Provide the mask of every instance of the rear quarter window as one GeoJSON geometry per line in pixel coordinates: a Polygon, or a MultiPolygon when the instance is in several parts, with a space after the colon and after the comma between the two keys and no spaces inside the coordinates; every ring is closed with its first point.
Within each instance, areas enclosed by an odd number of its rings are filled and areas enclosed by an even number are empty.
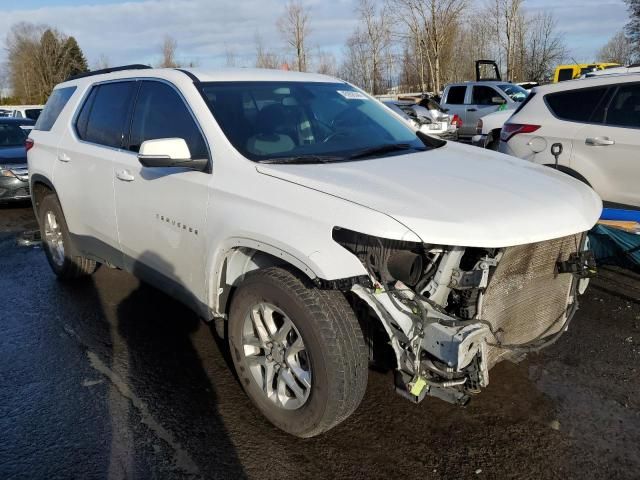
{"type": "Polygon", "coordinates": [[[545,95],[545,101],[550,111],[558,118],[562,120],[589,123],[593,121],[594,113],[601,103],[607,91],[607,87],[601,87],[558,92],[545,95]]]}
{"type": "Polygon", "coordinates": [[[52,128],[63,109],[77,88],[73,86],[55,89],[52,93],[47,101],[43,110],[39,116],[34,128],[35,130],[48,131],[52,128]]]}

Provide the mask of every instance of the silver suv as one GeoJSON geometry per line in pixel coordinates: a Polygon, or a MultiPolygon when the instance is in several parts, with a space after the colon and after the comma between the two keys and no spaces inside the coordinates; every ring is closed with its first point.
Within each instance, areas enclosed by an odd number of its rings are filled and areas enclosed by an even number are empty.
{"type": "Polygon", "coordinates": [[[528,96],[528,91],[518,85],[503,81],[480,81],[476,82],[470,82],[450,84],[446,86],[443,93],[441,105],[451,115],[457,114],[463,124],[458,130],[458,137],[464,140],[470,140],[476,133],[478,119],[499,109],[515,109],[528,96]]]}

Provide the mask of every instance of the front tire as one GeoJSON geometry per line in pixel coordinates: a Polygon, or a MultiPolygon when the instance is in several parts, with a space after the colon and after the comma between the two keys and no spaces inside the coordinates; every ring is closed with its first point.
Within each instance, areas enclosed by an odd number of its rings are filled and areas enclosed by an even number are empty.
{"type": "Polygon", "coordinates": [[[90,275],[95,271],[97,266],[96,262],[85,257],[72,255],[71,241],[68,228],[58,199],[55,194],[49,194],[42,200],[38,209],[38,220],[45,253],[52,269],[59,279],[70,280],[90,275]]]}
{"type": "Polygon", "coordinates": [[[344,420],[357,408],[365,393],[368,373],[368,356],[361,329],[353,311],[341,292],[317,289],[309,282],[282,268],[271,267],[248,275],[234,295],[231,305],[228,328],[230,348],[235,368],[242,386],[255,405],[271,423],[288,433],[300,437],[311,437],[329,430],[344,420]]]}

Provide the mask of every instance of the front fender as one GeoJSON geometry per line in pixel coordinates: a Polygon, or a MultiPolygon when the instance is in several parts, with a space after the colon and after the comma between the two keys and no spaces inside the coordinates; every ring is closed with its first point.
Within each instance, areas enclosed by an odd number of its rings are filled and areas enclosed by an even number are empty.
{"type": "Polygon", "coordinates": [[[310,279],[332,280],[367,275],[365,268],[355,256],[336,243],[329,246],[325,252],[316,251],[308,255],[294,249],[280,245],[277,240],[268,241],[241,237],[232,237],[221,244],[212,257],[207,267],[209,283],[207,287],[209,302],[215,314],[220,315],[225,313],[226,303],[224,299],[229,288],[238,286],[246,273],[261,268],[277,265],[292,266],[310,279]]]}

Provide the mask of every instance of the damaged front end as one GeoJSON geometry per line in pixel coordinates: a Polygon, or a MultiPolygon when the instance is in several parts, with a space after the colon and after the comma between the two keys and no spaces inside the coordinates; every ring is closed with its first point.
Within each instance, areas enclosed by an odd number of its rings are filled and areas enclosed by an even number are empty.
{"type": "Polygon", "coordinates": [[[379,319],[388,337],[396,359],[396,391],[417,403],[428,394],[453,403],[463,404],[489,382],[489,370],[502,359],[515,359],[530,351],[536,351],[556,341],[566,329],[577,308],[577,294],[583,292],[589,277],[596,273],[593,258],[585,249],[586,236],[582,233],[548,241],[499,249],[452,247],[384,239],[336,227],[333,233],[334,240],[358,257],[369,274],[368,281],[361,281],[351,286],[351,291],[368,306],[369,313],[379,319]]]}

